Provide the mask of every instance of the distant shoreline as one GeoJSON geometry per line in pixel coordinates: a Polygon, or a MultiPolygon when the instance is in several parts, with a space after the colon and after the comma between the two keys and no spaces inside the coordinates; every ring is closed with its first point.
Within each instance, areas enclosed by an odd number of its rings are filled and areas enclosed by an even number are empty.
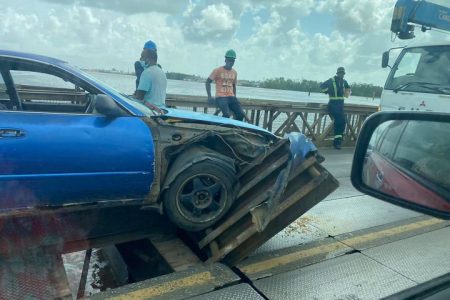
{"type": "MultiPolygon", "coordinates": [[[[322,93],[320,87],[320,82],[311,80],[305,80],[297,81],[299,80],[286,79],[283,77],[278,77],[280,78],[267,79],[263,81],[239,80],[237,86],[279,90],[292,91],[296,91],[308,93],[322,93]]],[[[382,87],[364,83],[351,83],[352,91],[352,95],[372,99],[377,99],[381,98],[382,87]]],[[[167,78],[173,80],[196,82],[205,82],[206,78],[200,76],[174,72],[166,72],[167,78]]],[[[135,76],[135,72],[127,72],[114,69],[110,70],[98,69],[83,69],[83,71],[132,76],[135,76]]]]}

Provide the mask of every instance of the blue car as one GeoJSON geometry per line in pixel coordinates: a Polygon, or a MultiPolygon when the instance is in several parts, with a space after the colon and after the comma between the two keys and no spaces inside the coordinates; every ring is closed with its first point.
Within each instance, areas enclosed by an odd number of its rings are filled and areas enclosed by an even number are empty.
{"type": "MultiPolygon", "coordinates": [[[[129,205],[136,204],[146,208],[154,208],[165,214],[176,224],[185,230],[196,231],[209,227],[223,217],[240,195],[243,174],[252,166],[261,163],[267,154],[284,141],[266,130],[250,124],[214,116],[167,108],[162,111],[154,111],[132,98],[119,92],[95,79],[90,75],[58,59],[32,54],[0,50],[0,217],[36,213],[48,209],[88,209],[94,206],[129,205]]],[[[300,135],[291,135],[282,153],[297,162],[315,151],[315,147],[300,135]]],[[[247,181],[259,174],[247,175],[247,181]]]]}

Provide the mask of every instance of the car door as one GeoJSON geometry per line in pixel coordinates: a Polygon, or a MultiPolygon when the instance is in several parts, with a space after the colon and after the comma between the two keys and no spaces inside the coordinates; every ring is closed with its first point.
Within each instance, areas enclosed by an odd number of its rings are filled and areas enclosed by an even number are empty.
{"type": "MultiPolygon", "coordinates": [[[[97,114],[87,114],[76,112],[67,112],[67,101],[53,101],[52,112],[45,111],[46,105],[39,106],[39,101],[48,101],[27,99],[29,104],[22,106],[34,111],[10,111],[0,110],[0,210],[28,207],[56,206],[104,201],[143,199],[149,192],[153,178],[154,156],[154,148],[150,128],[139,118],[132,115],[112,118],[97,114]],[[64,112],[58,112],[58,103],[63,104],[64,112]]],[[[43,99],[42,95],[45,91],[45,86],[38,90],[33,87],[27,91],[21,91],[16,94],[20,96],[33,97],[33,89],[39,99],[43,99]]],[[[34,78],[33,73],[40,69],[38,64],[27,76],[34,78]]],[[[89,85],[84,83],[85,93],[89,93],[89,85]]],[[[51,88],[54,93],[56,76],[51,88]]],[[[58,90],[54,95],[62,95],[58,90]]],[[[12,91],[13,87],[9,86],[7,90],[12,91]]],[[[67,78],[63,81],[67,84],[67,78]]],[[[79,91],[79,87],[73,87],[79,91]]]]}

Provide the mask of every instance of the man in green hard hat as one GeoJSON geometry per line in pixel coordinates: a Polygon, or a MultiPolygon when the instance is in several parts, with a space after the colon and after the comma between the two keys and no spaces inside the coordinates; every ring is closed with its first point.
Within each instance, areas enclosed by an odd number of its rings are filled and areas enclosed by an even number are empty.
{"type": "Polygon", "coordinates": [[[222,112],[223,117],[229,118],[231,111],[234,115],[235,119],[242,121],[245,117],[245,115],[239,102],[236,96],[237,73],[233,68],[236,57],[236,52],[231,49],[225,52],[225,65],[214,69],[206,81],[206,90],[208,97],[208,103],[214,102],[213,98],[211,95],[211,82],[215,81],[216,85],[215,102],[222,112]]]}

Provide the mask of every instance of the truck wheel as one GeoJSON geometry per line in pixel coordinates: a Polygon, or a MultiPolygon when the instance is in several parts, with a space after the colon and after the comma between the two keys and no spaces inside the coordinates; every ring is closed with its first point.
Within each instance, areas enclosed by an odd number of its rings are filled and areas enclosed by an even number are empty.
{"type": "Polygon", "coordinates": [[[236,175],[233,168],[213,163],[209,161],[203,161],[189,167],[177,176],[170,186],[164,197],[164,205],[166,213],[171,220],[181,228],[190,231],[197,231],[205,229],[217,222],[229,209],[233,203],[237,193],[235,190],[236,175]]]}

